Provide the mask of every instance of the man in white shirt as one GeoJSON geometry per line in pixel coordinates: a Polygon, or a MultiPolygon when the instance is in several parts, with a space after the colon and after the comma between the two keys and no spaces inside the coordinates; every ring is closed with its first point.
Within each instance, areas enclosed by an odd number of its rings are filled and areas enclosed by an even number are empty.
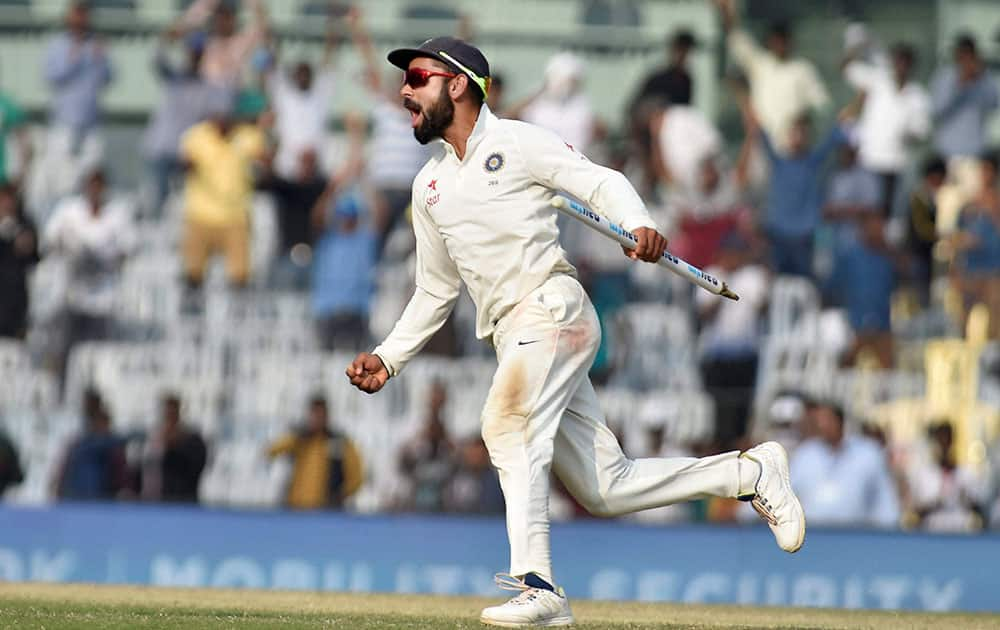
{"type": "Polygon", "coordinates": [[[65,331],[59,358],[60,367],[64,367],[72,346],[79,342],[107,338],[114,319],[113,313],[121,278],[122,263],[134,247],[135,239],[131,210],[123,201],[108,198],[106,194],[106,178],[100,169],[87,175],[83,194],[65,199],[57,205],[43,232],[42,246],[45,251],[64,257],[69,271],[65,302],[65,331]]]}
{"type": "Polygon", "coordinates": [[[762,48],[745,30],[739,28],[737,12],[733,0],[716,0],[728,38],[728,49],[734,60],[746,74],[750,87],[752,104],[759,116],[761,126],[782,152],[787,149],[790,129],[794,121],[812,110],[821,110],[829,104],[829,95],[812,63],[802,58],[792,56],[792,39],[788,24],[774,23],[769,30],[766,48],[762,48]]]}
{"type": "Polygon", "coordinates": [[[601,340],[596,314],[557,241],[556,213],[550,203],[555,191],[567,191],[636,234],[638,242],[629,257],[651,262],[662,256],[666,245],[634,190],[621,173],[595,165],[550,132],[519,121],[497,119],[483,103],[489,87],[489,64],[479,50],[460,40],[444,36],[426,41],[417,49],[393,50],[388,60],[405,71],[401,95],[418,142],[435,141],[435,152],[412,183],[412,207],[417,256],[415,293],[389,336],[370,353],[361,352],[346,371],[351,383],[366,393],[377,393],[425,344],[451,313],[463,281],[477,307],[477,336],[491,340],[500,362],[482,414],[482,434],[505,495],[511,558],[510,573],[497,575],[500,586],[522,592],[508,603],[483,610],[483,623],[507,626],[569,625],[574,620],[564,593],[554,585],[549,544],[549,470],[554,470],[568,490],[593,514],[618,515],[707,495],[748,498],[769,522],[781,548],[796,552],[804,538],[805,518],[787,482],[787,458],[779,445],[768,442],[741,455],[736,451],[705,458],[627,460],[607,424],[587,374],[601,340]]]}
{"type": "Polygon", "coordinates": [[[332,62],[334,39],[328,35],[323,59],[316,72],[308,62],[302,61],[295,64],[288,75],[278,70],[269,79],[269,88],[275,115],[275,125],[278,143],[275,159],[275,171],[282,177],[289,180],[297,178],[301,155],[307,151],[314,151],[322,168],[327,166],[326,151],[326,126],[328,107],[333,95],[334,73],[332,62]]]}
{"type": "Polygon", "coordinates": [[[885,528],[899,527],[900,509],[896,490],[884,451],[879,444],[870,438],[845,431],[843,411],[835,405],[821,401],[811,401],[808,406],[808,415],[814,435],[800,444],[792,455],[792,484],[809,514],[811,523],[832,526],[863,526],[885,528]]]}
{"type": "Polygon", "coordinates": [[[926,90],[911,77],[916,58],[914,49],[906,44],[895,44],[891,50],[891,68],[884,64],[869,63],[850,55],[844,67],[844,75],[848,83],[864,95],[864,104],[858,124],[859,160],[864,168],[881,176],[884,214],[888,217],[893,204],[897,180],[907,165],[909,152],[913,144],[926,139],[931,129],[931,109],[930,98],[926,90]]]}

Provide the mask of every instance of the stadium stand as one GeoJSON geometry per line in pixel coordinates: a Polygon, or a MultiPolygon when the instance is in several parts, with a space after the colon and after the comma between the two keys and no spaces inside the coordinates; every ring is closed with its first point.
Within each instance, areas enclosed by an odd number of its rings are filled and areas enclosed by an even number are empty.
{"type": "MultiPolygon", "coordinates": [[[[33,505],[52,500],[51,486],[65,445],[81,427],[77,413],[88,387],[100,390],[116,431],[127,437],[153,432],[160,394],[170,390],[180,395],[184,418],[209,442],[209,461],[201,482],[202,504],[280,508],[290,467],[266,460],[266,445],[298,424],[310,398],[319,393],[329,400],[331,420],[359,446],[365,463],[365,482],[347,506],[362,513],[389,510],[402,482],[394,454],[419,428],[432,382],[443,381],[450,390],[445,414],[451,435],[474,439],[495,363],[488,346],[474,337],[475,306],[464,292],[453,315],[459,357],[421,356],[379,396],[361,396],[342,377],[350,355],[320,353],[310,293],[272,289],[266,280],[278,244],[279,216],[267,194],[254,195],[251,226],[252,280],[246,289],[227,288],[221,264],[212,263],[198,303],[193,308],[181,272],[183,193],[177,189],[168,200],[160,221],[140,213],[134,254],[122,262],[114,301],[114,338],[75,345],[62,381],[51,361],[69,276],[64,261],[48,255],[29,272],[30,325],[25,339],[0,341],[0,423],[24,454],[28,478],[4,498],[33,505]]],[[[905,286],[896,291],[891,322],[894,366],[881,369],[863,349],[850,366],[844,359],[856,336],[843,309],[831,304],[823,283],[804,277],[772,277],[760,345],[750,431],[741,440],[774,435],[784,421],[772,413],[773,402],[784,394],[833,401],[846,411],[852,429],[883,432],[889,456],[925,439],[927,426],[944,419],[954,424],[957,460],[985,469],[1000,432],[1000,350],[989,323],[1000,314],[964,303],[950,280],[952,257],[940,258],[930,304],[914,306],[905,286]]],[[[621,115],[644,73],[662,61],[664,36],[680,26],[692,30],[701,44],[689,65],[696,89],[693,105],[717,125],[729,149],[742,141],[733,97],[721,79],[728,60],[722,30],[712,4],[691,0],[631,2],[623,12],[609,10],[613,3],[561,0],[484,3],[472,12],[466,4],[388,0],[364,6],[364,18],[379,51],[459,28],[464,18],[472,21],[472,34],[506,78],[508,95],[526,96],[540,85],[539,62],[564,49],[579,54],[586,69],[585,94],[594,113],[614,129],[602,153],[619,164],[641,189],[642,172],[621,115]]],[[[694,310],[690,288],[645,269],[630,271],[627,304],[603,314],[610,350],[608,378],[597,390],[612,426],[625,433],[626,445],[639,451],[643,429],[661,428],[670,443],[698,453],[744,445],[715,443],[717,402],[706,391],[700,374],[698,335],[706,324],[694,310]]],[[[141,206],[145,201],[143,166],[136,149],[143,121],[161,94],[149,66],[158,36],[189,3],[146,0],[106,0],[93,3],[95,28],[105,39],[116,76],[104,99],[107,166],[117,193],[141,206]]],[[[48,40],[60,30],[64,3],[53,0],[1,0],[0,9],[0,87],[28,111],[35,145],[41,147],[49,92],[41,73],[16,70],[40,65],[48,40]]],[[[893,2],[861,12],[870,32],[886,44],[901,35],[918,44],[923,61],[922,84],[932,68],[947,65],[954,35],[968,30],[979,37],[986,59],[1000,60],[1000,44],[993,40],[1000,15],[990,2],[967,1],[935,22],[933,4],[893,2]]],[[[845,16],[814,4],[795,12],[798,54],[816,64],[837,106],[847,103],[851,92],[837,74],[845,16]]],[[[388,333],[413,289],[412,244],[403,228],[393,235],[375,274],[369,329],[376,341],[388,333]]],[[[329,3],[300,0],[266,3],[275,36],[279,67],[299,57],[317,58],[329,3]]],[[[341,120],[348,111],[371,111],[372,99],[361,82],[362,55],[346,42],[338,52],[338,89],[328,111],[334,171],[345,160],[341,120]]],[[[786,3],[748,1],[744,12],[753,31],[789,7],[786,3]]],[[[670,185],[641,190],[657,218],[671,225],[670,185]]],[[[48,209],[28,208],[42,233],[48,209]]],[[[907,192],[915,180],[916,164],[910,164],[902,186],[907,192]]],[[[746,205],[762,209],[764,190],[756,190],[746,205]]],[[[996,141],[998,115],[984,132],[996,141]]],[[[817,117],[824,125],[836,112],[827,109],[817,117]]],[[[344,38],[349,29],[335,20],[335,29],[344,38]]],[[[753,255],[766,259],[758,243],[753,255]]]]}

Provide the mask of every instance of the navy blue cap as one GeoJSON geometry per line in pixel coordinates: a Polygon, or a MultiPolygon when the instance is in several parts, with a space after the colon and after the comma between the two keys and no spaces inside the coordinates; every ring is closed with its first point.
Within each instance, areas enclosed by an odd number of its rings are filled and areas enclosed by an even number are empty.
{"type": "Polygon", "coordinates": [[[490,71],[488,61],[479,49],[460,39],[446,36],[429,39],[416,48],[402,48],[391,51],[387,58],[390,63],[406,71],[412,59],[422,57],[435,59],[469,76],[475,84],[479,86],[485,96],[488,92],[490,83],[490,71]]]}

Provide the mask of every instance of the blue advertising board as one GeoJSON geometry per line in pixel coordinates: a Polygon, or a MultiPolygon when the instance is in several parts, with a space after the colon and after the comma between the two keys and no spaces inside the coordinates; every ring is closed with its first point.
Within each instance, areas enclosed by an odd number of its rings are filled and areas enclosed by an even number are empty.
{"type": "MultiPolygon", "coordinates": [[[[436,516],[363,516],[329,513],[257,512],[129,505],[64,505],[40,508],[0,507],[0,580],[145,584],[155,585],[498,595],[492,575],[507,568],[506,527],[501,519],[436,516]]],[[[792,556],[779,551],[766,527],[644,526],[597,520],[553,524],[552,534],[556,579],[573,598],[890,609],[1000,611],[1000,573],[994,569],[1000,554],[1000,535],[953,536],[809,529],[804,549],[792,556]]]]}

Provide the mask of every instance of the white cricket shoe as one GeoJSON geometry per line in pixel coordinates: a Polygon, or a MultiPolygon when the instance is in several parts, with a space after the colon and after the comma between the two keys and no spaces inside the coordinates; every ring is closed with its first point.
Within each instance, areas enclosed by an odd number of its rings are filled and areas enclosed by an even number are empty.
{"type": "Polygon", "coordinates": [[[799,550],[804,542],[805,532],[805,517],[803,509],[790,484],[788,458],[785,450],[778,442],[764,442],[744,452],[741,456],[756,462],[760,465],[760,476],[755,485],[755,494],[750,500],[752,506],[768,524],[780,548],[786,552],[793,553],[799,550]]]}
{"type": "Polygon", "coordinates": [[[520,579],[506,574],[497,574],[495,579],[500,588],[507,590],[521,591],[518,595],[502,605],[485,608],[481,613],[480,620],[483,624],[504,627],[543,627],[566,626],[575,622],[563,589],[559,588],[556,592],[529,586],[520,579]]]}

